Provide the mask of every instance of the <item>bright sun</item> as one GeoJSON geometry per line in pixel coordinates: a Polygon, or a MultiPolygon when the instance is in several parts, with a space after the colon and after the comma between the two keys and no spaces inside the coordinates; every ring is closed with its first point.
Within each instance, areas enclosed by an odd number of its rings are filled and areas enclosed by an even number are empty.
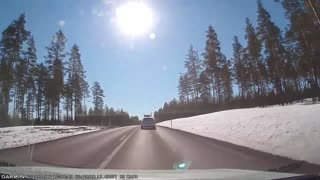
{"type": "Polygon", "coordinates": [[[141,2],[129,2],[121,6],[116,9],[116,21],[121,31],[127,35],[132,36],[136,36],[148,33],[152,25],[153,19],[152,10],[144,4],[141,2]]]}

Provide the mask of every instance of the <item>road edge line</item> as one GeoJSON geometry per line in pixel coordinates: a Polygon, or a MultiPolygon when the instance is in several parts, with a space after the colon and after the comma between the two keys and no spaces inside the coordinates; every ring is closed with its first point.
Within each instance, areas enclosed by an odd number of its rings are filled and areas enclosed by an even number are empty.
{"type": "Polygon", "coordinates": [[[137,131],[137,128],[134,130],[121,142],[112,152],[100,165],[98,168],[99,169],[105,169],[115,156],[120,150],[124,145],[129,138],[137,131]]]}

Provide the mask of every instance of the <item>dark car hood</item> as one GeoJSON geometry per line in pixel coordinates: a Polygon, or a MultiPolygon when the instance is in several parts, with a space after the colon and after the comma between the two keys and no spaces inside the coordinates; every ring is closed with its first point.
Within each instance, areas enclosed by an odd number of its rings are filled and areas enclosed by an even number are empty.
{"type": "Polygon", "coordinates": [[[70,179],[71,176],[74,179],[82,178],[82,180],[87,179],[107,179],[102,177],[107,177],[108,174],[109,179],[113,175],[119,179],[121,175],[128,176],[126,177],[136,179],[155,180],[177,180],[206,179],[204,180],[213,179],[244,179],[248,180],[253,179],[273,179],[289,177],[298,176],[297,174],[281,173],[274,172],[254,171],[249,170],[227,169],[198,170],[121,170],[99,169],[87,169],[69,168],[47,167],[0,167],[0,171],[2,174],[22,176],[34,179],[51,179],[52,177],[55,179],[70,179]]]}

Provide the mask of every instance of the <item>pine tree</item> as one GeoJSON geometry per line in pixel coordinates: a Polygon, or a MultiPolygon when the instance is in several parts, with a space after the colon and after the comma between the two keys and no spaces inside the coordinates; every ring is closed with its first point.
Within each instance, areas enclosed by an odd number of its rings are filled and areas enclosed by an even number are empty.
{"type": "Polygon", "coordinates": [[[95,114],[94,110],[90,107],[88,113],[89,116],[91,116],[95,114]]]}
{"type": "Polygon", "coordinates": [[[28,46],[27,50],[25,54],[25,58],[27,62],[27,75],[25,83],[26,88],[27,92],[26,107],[25,106],[26,111],[26,115],[27,119],[31,119],[33,118],[34,108],[34,103],[36,89],[35,84],[35,79],[34,79],[36,71],[37,65],[37,57],[36,53],[37,51],[35,46],[35,42],[33,36],[31,36],[28,40],[27,44],[28,46]]]}
{"type": "Polygon", "coordinates": [[[246,18],[246,33],[245,38],[247,41],[246,54],[248,55],[247,70],[248,74],[249,82],[252,82],[252,86],[249,87],[254,89],[250,91],[252,91],[256,95],[266,94],[266,84],[267,78],[265,73],[266,71],[265,64],[262,59],[263,59],[261,54],[262,46],[261,40],[259,39],[257,34],[254,28],[249,19],[250,18],[246,18]]]}
{"type": "Polygon", "coordinates": [[[240,42],[239,41],[238,37],[235,36],[234,38],[233,49],[233,64],[234,70],[233,68],[235,78],[235,82],[238,86],[238,91],[242,98],[244,98],[247,91],[248,85],[246,73],[247,75],[249,72],[246,67],[248,63],[244,60],[246,60],[244,57],[244,49],[240,42]]]}
{"type": "Polygon", "coordinates": [[[90,96],[90,94],[89,85],[87,81],[84,81],[82,85],[83,85],[83,105],[82,105],[85,113],[87,111],[86,108],[87,108],[86,105],[86,98],[89,98],[90,96]]]}
{"type": "Polygon", "coordinates": [[[313,18],[314,22],[315,25],[320,28],[320,1],[318,0],[306,0],[305,3],[305,5],[309,11],[309,12],[313,18]]]}
{"type": "Polygon", "coordinates": [[[311,22],[310,21],[310,26],[311,40],[310,44],[312,51],[311,66],[312,64],[311,74],[313,74],[313,83],[315,88],[319,88],[320,80],[320,60],[319,62],[320,54],[320,8],[320,4],[319,0],[307,0],[307,2],[305,2],[305,8],[306,6],[308,16],[311,22]]]}
{"type": "Polygon", "coordinates": [[[200,73],[202,68],[201,66],[201,62],[199,58],[198,52],[194,49],[192,45],[191,45],[188,51],[187,57],[186,57],[185,61],[186,75],[187,75],[191,85],[191,89],[192,99],[196,101],[198,100],[199,96],[199,85],[198,81],[200,73]]]}
{"type": "Polygon", "coordinates": [[[214,101],[216,97],[219,103],[220,102],[222,97],[221,77],[221,73],[223,64],[223,59],[224,55],[221,52],[220,43],[217,37],[217,34],[211,25],[208,28],[206,37],[207,37],[205,49],[205,51],[203,55],[204,57],[205,70],[206,70],[210,79],[212,88],[212,93],[213,99],[214,101]]]}
{"type": "Polygon", "coordinates": [[[103,97],[106,97],[104,96],[104,92],[101,88],[100,84],[96,81],[92,84],[94,85],[91,87],[93,102],[94,108],[94,112],[97,114],[101,114],[103,111],[104,102],[103,97]]]}
{"type": "MultiPolygon", "coordinates": [[[[42,114],[46,107],[46,93],[49,76],[48,70],[43,63],[41,63],[36,66],[34,78],[35,82],[35,88],[36,110],[36,118],[39,120],[43,119],[42,118],[42,114]]],[[[45,117],[44,119],[46,119],[45,117]]]]}
{"type": "Polygon", "coordinates": [[[200,92],[200,98],[202,102],[209,102],[210,98],[210,80],[206,72],[207,71],[202,71],[204,72],[201,72],[200,76],[198,82],[199,80],[200,92]]]}
{"type": "Polygon", "coordinates": [[[55,35],[50,45],[46,48],[48,52],[48,55],[44,58],[46,58],[46,63],[48,67],[50,75],[49,86],[53,88],[48,88],[49,92],[48,93],[49,97],[51,112],[51,119],[56,120],[56,116],[59,121],[60,119],[60,104],[61,100],[60,100],[63,93],[64,87],[64,63],[63,61],[66,55],[65,51],[64,53],[65,47],[66,39],[62,31],[60,29],[55,35]]]}
{"type": "MultiPolygon", "coordinates": [[[[25,15],[21,14],[18,19],[14,20],[2,33],[2,37],[0,41],[0,49],[2,57],[1,60],[1,90],[3,98],[5,112],[4,112],[6,120],[8,113],[9,107],[9,103],[11,100],[10,93],[14,85],[16,85],[15,81],[17,72],[16,65],[19,64],[22,59],[22,52],[24,43],[27,39],[29,35],[29,31],[25,30],[25,15]]],[[[19,86],[15,88],[20,88],[19,86]]]]}
{"type": "Polygon", "coordinates": [[[313,1],[305,0],[307,1],[291,0],[281,0],[281,3],[285,11],[286,18],[290,20],[290,24],[288,29],[286,33],[286,38],[292,42],[294,50],[300,54],[297,58],[298,58],[299,66],[298,72],[301,77],[302,75],[305,81],[311,81],[315,82],[319,85],[320,68],[320,64],[318,60],[320,56],[320,36],[319,34],[320,26],[316,19],[317,13],[317,9],[319,12],[319,6],[313,1]]]}
{"type": "Polygon", "coordinates": [[[286,49],[286,58],[284,72],[285,76],[287,81],[285,82],[286,86],[286,90],[285,90],[287,93],[287,88],[289,88],[292,90],[290,91],[302,92],[302,91],[299,78],[299,64],[300,54],[298,54],[296,47],[296,43],[290,40],[286,37],[286,42],[285,40],[284,45],[286,49]]]}
{"type": "Polygon", "coordinates": [[[65,83],[64,90],[64,98],[65,96],[64,108],[66,112],[66,119],[67,121],[71,120],[72,122],[73,118],[73,97],[72,86],[71,73],[68,74],[67,82],[65,83]]]}
{"type": "Polygon", "coordinates": [[[15,89],[14,90],[14,116],[17,118],[25,118],[24,109],[24,99],[26,92],[26,87],[27,69],[27,64],[26,59],[20,59],[16,64],[14,72],[15,89]]]}
{"type": "Polygon", "coordinates": [[[269,13],[263,6],[260,0],[258,2],[258,36],[264,45],[265,51],[267,58],[268,73],[271,80],[273,84],[274,89],[276,92],[276,94],[283,94],[284,90],[283,88],[284,84],[284,76],[281,70],[285,66],[284,61],[284,47],[282,43],[281,30],[271,21],[271,17],[269,13]]]}
{"type": "Polygon", "coordinates": [[[178,84],[178,88],[179,100],[182,102],[186,102],[187,97],[186,96],[184,85],[184,80],[182,75],[180,75],[178,84]]]}
{"type": "Polygon", "coordinates": [[[190,97],[192,89],[192,88],[189,77],[188,78],[187,74],[182,74],[179,79],[178,92],[179,90],[179,100],[182,102],[188,102],[190,101],[190,97]]]}
{"type": "Polygon", "coordinates": [[[81,57],[79,47],[76,45],[74,45],[71,50],[68,64],[69,66],[67,72],[68,70],[68,81],[66,84],[66,88],[67,92],[66,101],[68,105],[69,105],[67,109],[69,108],[71,112],[71,117],[73,117],[73,108],[74,110],[74,116],[75,118],[81,114],[83,113],[82,100],[87,90],[87,84],[85,81],[85,72],[81,61],[81,57]]]}
{"type": "Polygon", "coordinates": [[[109,116],[109,108],[106,104],[104,108],[104,114],[105,116],[109,116]]]}
{"type": "Polygon", "coordinates": [[[227,61],[227,62],[223,64],[221,76],[222,84],[223,91],[222,89],[223,94],[223,98],[225,102],[230,102],[232,99],[233,92],[232,85],[232,78],[231,65],[231,61],[227,61]]]}

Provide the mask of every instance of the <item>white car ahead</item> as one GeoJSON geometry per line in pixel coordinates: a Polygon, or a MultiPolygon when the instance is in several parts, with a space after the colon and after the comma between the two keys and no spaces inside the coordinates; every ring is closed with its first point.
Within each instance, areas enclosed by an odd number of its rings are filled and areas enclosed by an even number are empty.
{"type": "Polygon", "coordinates": [[[142,120],[141,125],[141,129],[156,129],[156,125],[154,119],[151,117],[146,117],[142,120]]]}

